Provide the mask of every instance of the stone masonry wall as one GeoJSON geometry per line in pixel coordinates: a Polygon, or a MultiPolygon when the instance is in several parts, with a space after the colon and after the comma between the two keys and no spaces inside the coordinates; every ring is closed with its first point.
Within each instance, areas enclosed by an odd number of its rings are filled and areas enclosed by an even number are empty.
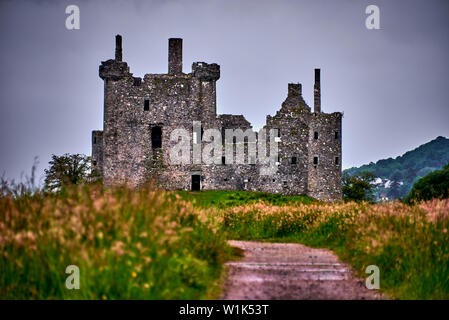
{"type": "Polygon", "coordinates": [[[272,175],[262,175],[262,166],[258,159],[250,159],[247,153],[254,145],[246,139],[239,141],[231,139],[226,142],[232,151],[232,157],[225,153],[226,146],[222,140],[223,150],[218,150],[220,162],[210,164],[189,162],[184,164],[174,163],[170,156],[170,151],[182,138],[177,136],[171,141],[173,130],[181,128],[187,130],[190,143],[189,160],[193,159],[194,150],[204,150],[206,143],[195,145],[192,141],[195,121],[201,122],[202,130],[197,135],[210,128],[215,128],[224,133],[226,129],[240,129],[256,135],[248,121],[241,115],[216,115],[216,82],[220,77],[220,65],[201,62],[193,62],[191,74],[182,73],[182,39],[169,39],[169,74],[147,74],[142,78],[133,77],[126,62],[122,62],[121,37],[117,39],[116,58],[102,62],[99,69],[99,75],[104,81],[104,118],[103,131],[92,131],[92,158],[106,185],[126,183],[132,186],[138,186],[152,179],[161,187],[171,190],[180,189],[191,190],[194,176],[200,176],[200,190],[248,190],[287,194],[306,194],[321,200],[341,200],[341,113],[326,114],[319,112],[312,112],[302,96],[301,84],[289,84],[285,101],[274,116],[267,116],[265,128],[267,132],[267,151],[270,146],[269,129],[279,129],[278,146],[279,152],[276,165],[277,171],[272,175]],[[241,147],[245,152],[245,164],[235,164],[236,149],[241,147]],[[162,134],[159,148],[157,134],[160,130],[162,134]],[[318,139],[314,138],[318,131],[318,139]]]}
{"type": "Polygon", "coordinates": [[[338,112],[330,114],[318,113],[314,113],[311,119],[309,137],[309,179],[309,195],[315,198],[320,199],[338,200],[342,198],[341,187],[341,124],[342,114],[338,112]],[[314,164],[314,157],[318,157],[318,163],[314,164]],[[319,135],[316,140],[315,131],[319,135]]]}
{"type": "Polygon", "coordinates": [[[97,130],[92,132],[92,168],[98,172],[100,176],[103,176],[103,131],[99,131],[97,130]]]}

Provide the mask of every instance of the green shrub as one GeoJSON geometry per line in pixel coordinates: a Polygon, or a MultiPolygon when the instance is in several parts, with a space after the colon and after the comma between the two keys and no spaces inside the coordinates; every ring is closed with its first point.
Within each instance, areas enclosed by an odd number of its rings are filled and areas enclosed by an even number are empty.
{"type": "Polygon", "coordinates": [[[413,186],[411,191],[405,200],[407,202],[429,200],[435,198],[442,199],[449,198],[449,162],[442,170],[438,170],[431,172],[417,181],[413,186]]]}

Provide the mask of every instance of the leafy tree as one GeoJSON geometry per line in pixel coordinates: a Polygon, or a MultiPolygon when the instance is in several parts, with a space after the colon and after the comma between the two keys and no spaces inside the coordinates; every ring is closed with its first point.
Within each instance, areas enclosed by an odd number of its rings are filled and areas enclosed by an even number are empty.
{"type": "Polygon", "coordinates": [[[346,173],[343,174],[343,187],[342,185],[343,199],[346,201],[373,201],[373,196],[372,192],[374,187],[373,183],[376,178],[374,174],[370,172],[364,171],[365,172],[360,172],[353,175],[352,176],[346,173]]]}
{"type": "Polygon", "coordinates": [[[88,156],[80,154],[69,154],[67,153],[61,156],[52,155],[52,159],[49,163],[49,169],[45,169],[45,184],[44,188],[47,190],[59,190],[69,185],[78,184],[88,181],[91,176],[91,160],[88,156]]]}
{"type": "Polygon", "coordinates": [[[438,170],[431,172],[417,181],[413,186],[411,191],[406,198],[405,201],[409,203],[416,201],[429,200],[435,198],[449,198],[449,162],[442,170],[438,170]]]}

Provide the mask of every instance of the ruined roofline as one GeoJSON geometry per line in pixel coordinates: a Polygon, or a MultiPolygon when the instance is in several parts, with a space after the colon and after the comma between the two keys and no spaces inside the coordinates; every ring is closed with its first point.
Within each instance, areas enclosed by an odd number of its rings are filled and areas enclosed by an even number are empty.
{"type": "Polygon", "coordinates": [[[253,125],[246,119],[244,115],[240,114],[241,115],[227,114],[217,114],[216,118],[217,120],[226,121],[234,121],[243,122],[243,124],[252,129],[253,127],[253,125]]]}
{"type": "MultiPolygon", "coordinates": [[[[202,81],[217,81],[220,77],[220,66],[215,63],[208,63],[201,61],[193,62],[190,73],[183,73],[182,50],[182,38],[168,38],[168,72],[159,74],[155,73],[148,73],[143,75],[143,77],[135,77],[133,78],[141,80],[150,77],[165,77],[169,78],[176,77],[188,78],[192,76],[198,78],[202,81]]],[[[118,80],[126,77],[134,77],[126,62],[122,61],[123,51],[122,40],[122,36],[118,34],[115,38],[115,55],[114,59],[109,59],[101,62],[99,70],[99,76],[103,79],[107,79],[118,80]]]]}
{"type": "MultiPolygon", "coordinates": [[[[182,38],[168,38],[168,73],[148,73],[141,77],[134,77],[129,68],[126,62],[122,62],[123,48],[121,35],[116,35],[115,40],[115,59],[110,59],[106,61],[102,61],[99,72],[101,79],[108,79],[117,80],[127,77],[132,77],[136,83],[140,84],[147,79],[155,78],[168,79],[176,78],[189,79],[193,77],[198,78],[202,81],[217,81],[220,77],[220,66],[214,62],[210,64],[202,61],[192,62],[192,71],[189,73],[183,73],[182,68],[182,38]]],[[[314,108],[313,112],[302,96],[302,83],[288,83],[288,90],[287,97],[273,116],[267,114],[267,118],[274,118],[283,111],[287,111],[291,108],[304,108],[311,113],[327,115],[342,112],[324,113],[321,110],[321,76],[320,69],[315,68],[314,94],[314,108]]],[[[241,116],[252,128],[252,124],[242,115],[241,116]]],[[[219,118],[219,113],[216,118],[219,118]]]]}
{"type": "Polygon", "coordinates": [[[217,117],[224,117],[222,118],[231,117],[242,118],[246,120],[243,114],[238,114],[240,115],[234,114],[218,114],[217,117]]]}

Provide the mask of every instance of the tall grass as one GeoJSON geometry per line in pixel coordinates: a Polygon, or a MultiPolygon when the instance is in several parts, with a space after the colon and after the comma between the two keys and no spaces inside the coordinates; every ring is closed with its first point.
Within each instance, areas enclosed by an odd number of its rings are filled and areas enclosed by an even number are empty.
{"type": "Polygon", "coordinates": [[[381,204],[356,203],[328,204],[321,203],[275,206],[259,203],[224,209],[220,218],[223,230],[228,233],[228,237],[235,239],[298,242],[317,247],[325,247],[333,250],[344,260],[354,266],[361,276],[367,276],[364,272],[368,265],[377,265],[380,269],[381,288],[393,297],[404,299],[449,299],[449,199],[444,200],[434,200],[410,206],[396,202],[381,204]]]}
{"type": "Polygon", "coordinates": [[[162,191],[119,189],[105,190],[99,186],[91,185],[69,188],[57,194],[44,194],[40,192],[5,192],[5,186],[0,198],[0,299],[197,299],[207,297],[214,282],[219,278],[222,265],[231,255],[230,248],[226,244],[224,236],[209,222],[204,211],[195,208],[189,203],[162,191]],[[67,265],[77,265],[80,270],[80,290],[68,290],[64,283],[68,276],[65,272],[67,265]]]}
{"type": "Polygon", "coordinates": [[[80,186],[49,194],[23,185],[9,186],[4,180],[0,186],[0,299],[197,299],[214,297],[210,294],[221,275],[223,263],[233,257],[231,249],[226,243],[226,239],[260,240],[282,242],[297,242],[316,247],[324,247],[334,250],[341,258],[349,263],[363,276],[367,265],[377,265],[380,269],[381,288],[393,298],[412,299],[449,299],[449,200],[434,200],[411,205],[394,202],[382,204],[354,203],[325,204],[304,196],[284,196],[253,192],[221,191],[194,192],[167,192],[148,189],[134,190],[123,187],[105,189],[97,185],[80,186]],[[77,265],[80,270],[80,290],[68,290],[65,285],[67,265],[77,265]]]}

